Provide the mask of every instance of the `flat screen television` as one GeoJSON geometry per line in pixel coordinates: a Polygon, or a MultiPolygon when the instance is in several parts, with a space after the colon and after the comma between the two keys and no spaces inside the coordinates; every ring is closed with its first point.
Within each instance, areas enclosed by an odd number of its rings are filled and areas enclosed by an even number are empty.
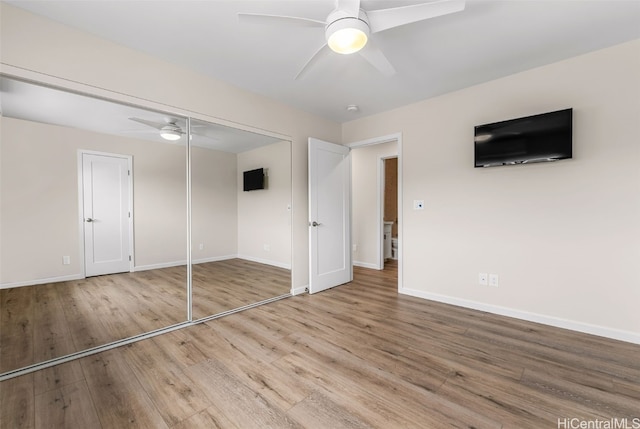
{"type": "Polygon", "coordinates": [[[572,158],[572,108],[478,126],[475,127],[474,145],[475,149],[475,167],[488,167],[551,161],[572,158]]]}
{"type": "Polygon", "coordinates": [[[252,170],[243,172],[243,190],[248,191],[264,189],[264,169],[262,168],[252,170]]]}

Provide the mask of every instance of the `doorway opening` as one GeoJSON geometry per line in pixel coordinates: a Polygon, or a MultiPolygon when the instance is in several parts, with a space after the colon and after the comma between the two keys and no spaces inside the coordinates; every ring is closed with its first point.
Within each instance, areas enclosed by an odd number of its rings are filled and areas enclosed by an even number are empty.
{"type": "Polygon", "coordinates": [[[382,259],[383,269],[392,268],[397,269],[397,262],[399,258],[398,237],[399,224],[398,207],[398,156],[381,159],[382,165],[381,169],[383,177],[381,181],[382,187],[381,191],[382,195],[380,199],[382,206],[380,209],[382,211],[383,227],[382,243],[383,253],[382,259]]]}
{"type": "Polygon", "coordinates": [[[397,285],[400,290],[402,283],[402,176],[401,133],[395,134],[347,144],[352,150],[352,224],[353,266],[378,270],[393,270],[397,275],[397,285]]]}

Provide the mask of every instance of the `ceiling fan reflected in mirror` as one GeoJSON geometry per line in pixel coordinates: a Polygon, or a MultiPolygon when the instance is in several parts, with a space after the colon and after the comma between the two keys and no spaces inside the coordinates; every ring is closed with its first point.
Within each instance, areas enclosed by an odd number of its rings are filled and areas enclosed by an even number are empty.
{"type": "MultiPolygon", "coordinates": [[[[163,139],[174,142],[179,140],[187,133],[178,124],[179,120],[174,118],[165,118],[164,122],[160,122],[134,117],[129,117],[128,119],[142,124],[155,129],[156,131],[163,139]]],[[[197,136],[199,144],[198,145],[204,142],[212,143],[221,141],[220,136],[215,127],[211,127],[201,124],[195,124],[191,123],[191,135],[190,140],[197,136]]]]}
{"type": "Polygon", "coordinates": [[[388,76],[395,74],[395,69],[380,49],[373,45],[369,39],[371,34],[412,23],[464,10],[465,6],[465,0],[438,0],[413,5],[366,11],[360,8],[360,0],[336,0],[336,7],[328,16],[325,21],[316,20],[302,17],[247,13],[238,13],[239,18],[243,21],[269,22],[325,28],[325,43],[313,55],[294,78],[299,79],[316,63],[333,52],[344,54],[358,53],[383,75],[388,76]]]}
{"type": "Polygon", "coordinates": [[[167,119],[165,123],[152,121],[139,118],[131,117],[127,119],[149,126],[158,130],[161,137],[166,140],[171,141],[175,141],[180,139],[185,132],[176,124],[177,120],[173,119],[167,119]]]}

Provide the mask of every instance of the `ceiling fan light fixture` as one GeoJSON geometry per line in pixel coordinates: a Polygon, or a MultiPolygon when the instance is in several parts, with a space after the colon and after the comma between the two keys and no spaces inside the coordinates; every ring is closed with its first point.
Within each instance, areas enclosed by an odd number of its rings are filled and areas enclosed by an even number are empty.
{"type": "Polygon", "coordinates": [[[328,25],[326,31],[326,38],[328,46],[336,53],[345,54],[351,54],[359,51],[367,44],[368,38],[370,32],[369,27],[365,22],[357,18],[344,18],[335,21],[328,25]]]}
{"type": "Polygon", "coordinates": [[[175,125],[166,125],[160,129],[160,136],[164,139],[171,141],[175,141],[180,139],[182,135],[181,136],[181,132],[180,128],[175,125]]]}

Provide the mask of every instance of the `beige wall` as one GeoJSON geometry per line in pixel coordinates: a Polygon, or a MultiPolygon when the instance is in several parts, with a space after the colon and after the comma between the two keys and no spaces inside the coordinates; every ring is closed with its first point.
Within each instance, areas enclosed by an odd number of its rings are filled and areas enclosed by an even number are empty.
{"type": "Polygon", "coordinates": [[[168,110],[190,111],[193,116],[203,120],[242,124],[288,136],[292,138],[293,226],[293,287],[302,288],[308,284],[307,169],[307,138],[312,136],[331,141],[340,141],[341,125],[332,122],[207,77],[203,75],[45,19],[0,2],[0,52],[4,71],[25,74],[37,73],[38,81],[51,77],[65,79],[67,87],[99,93],[149,107],[149,99],[156,106],[165,105],[168,110]]]}
{"type": "Polygon", "coordinates": [[[387,143],[365,146],[353,149],[351,153],[352,171],[352,244],[356,246],[353,256],[354,265],[372,268],[380,268],[379,244],[381,215],[380,211],[381,197],[379,190],[379,175],[381,171],[380,159],[398,155],[398,142],[387,143]]]}
{"type": "Polygon", "coordinates": [[[34,278],[62,277],[81,274],[81,265],[79,261],[77,155],[76,148],[66,144],[63,133],[49,133],[42,127],[33,127],[27,122],[1,117],[0,152],[0,210],[2,214],[0,220],[0,287],[6,283],[15,283],[34,278]],[[71,265],[62,265],[62,258],[70,255],[71,265]],[[25,144],[16,144],[19,137],[25,144]]]}
{"type": "Polygon", "coordinates": [[[283,141],[239,154],[237,158],[238,170],[238,251],[239,257],[285,268],[291,268],[291,165],[290,142],[283,141]],[[243,192],[243,171],[265,168],[267,177],[266,181],[267,189],[243,192]]]}
{"type": "Polygon", "coordinates": [[[237,194],[237,154],[207,149],[193,146],[191,159],[192,213],[192,258],[195,263],[213,261],[237,256],[238,225],[237,194]]]}
{"type": "MultiPolygon", "coordinates": [[[[186,150],[183,145],[159,143],[128,139],[123,138],[115,153],[133,154],[134,254],[135,270],[154,268],[160,266],[171,266],[186,262],[186,231],[187,202],[186,197],[186,150]]],[[[113,144],[107,143],[104,147],[104,151],[112,151],[113,144]]],[[[79,144],[83,149],[88,143],[80,141],[79,144]]],[[[110,142],[113,137],[103,136],[110,142]]]]}
{"type": "Polygon", "coordinates": [[[34,281],[72,276],[79,277],[82,273],[79,202],[78,197],[78,150],[88,150],[133,156],[134,228],[134,255],[135,267],[171,265],[186,260],[186,149],[180,145],[156,143],[140,140],[106,135],[72,128],[50,125],[3,117],[0,138],[1,165],[0,170],[0,196],[2,217],[0,223],[2,233],[0,261],[0,285],[28,284],[34,281]],[[62,256],[70,256],[71,265],[62,265],[62,256]]]}
{"type": "Polygon", "coordinates": [[[403,292],[615,337],[640,343],[640,268],[640,41],[634,41],[476,86],[345,124],[342,131],[345,143],[402,132],[403,238],[403,292]],[[561,162],[480,169],[473,169],[473,129],[475,125],[569,107],[574,108],[574,158],[561,162]],[[498,273],[499,287],[478,286],[478,272],[498,273]],[[413,199],[425,199],[425,211],[412,211],[413,199]]]}

